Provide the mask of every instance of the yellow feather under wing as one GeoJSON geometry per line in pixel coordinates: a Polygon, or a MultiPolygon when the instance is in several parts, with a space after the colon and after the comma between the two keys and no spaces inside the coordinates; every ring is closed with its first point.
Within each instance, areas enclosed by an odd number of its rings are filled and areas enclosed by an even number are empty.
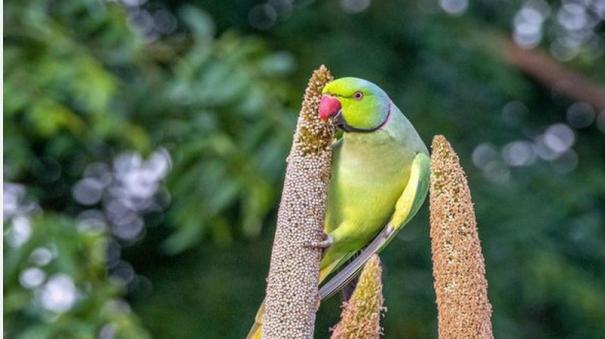
{"type": "Polygon", "coordinates": [[[418,153],[415,157],[412,166],[408,183],[402,194],[396,204],[395,210],[388,224],[394,229],[397,230],[403,227],[418,211],[422,205],[427,195],[430,181],[430,160],[429,156],[423,153],[418,153]]]}

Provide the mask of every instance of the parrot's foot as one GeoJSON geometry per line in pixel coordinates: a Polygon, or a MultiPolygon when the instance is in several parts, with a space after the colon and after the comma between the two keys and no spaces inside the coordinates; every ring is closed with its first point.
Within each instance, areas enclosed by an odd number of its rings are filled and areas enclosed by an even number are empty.
{"type": "Polygon", "coordinates": [[[316,248],[324,249],[330,247],[333,243],[333,238],[329,235],[327,235],[325,240],[317,242],[310,242],[304,245],[305,247],[316,248]]]}

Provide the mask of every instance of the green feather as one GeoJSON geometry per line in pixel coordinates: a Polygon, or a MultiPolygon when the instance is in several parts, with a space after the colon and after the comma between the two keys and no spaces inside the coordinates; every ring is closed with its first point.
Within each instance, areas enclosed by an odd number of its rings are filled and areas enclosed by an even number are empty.
{"type": "Polygon", "coordinates": [[[390,103],[388,96],[380,87],[366,80],[349,77],[344,78],[340,78],[329,83],[323,88],[322,93],[331,95],[337,98],[341,104],[344,117],[347,122],[354,127],[361,128],[373,128],[380,125],[387,117],[390,103]],[[356,93],[362,94],[360,97],[356,97],[356,93]]]}

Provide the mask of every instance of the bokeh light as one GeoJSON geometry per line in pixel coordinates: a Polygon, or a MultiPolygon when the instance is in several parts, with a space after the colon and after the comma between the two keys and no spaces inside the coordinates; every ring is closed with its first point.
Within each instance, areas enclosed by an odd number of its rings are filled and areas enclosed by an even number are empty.
{"type": "Polygon", "coordinates": [[[12,247],[19,247],[26,243],[29,239],[32,233],[32,229],[30,221],[27,217],[23,216],[18,216],[13,218],[9,228],[5,235],[5,239],[8,245],[12,247]]]}
{"type": "Polygon", "coordinates": [[[38,292],[37,294],[37,298],[40,303],[46,310],[57,313],[63,313],[70,310],[76,302],[78,292],[74,283],[71,277],[65,274],[56,274],[51,277],[48,280],[38,292]]]}
{"type": "Polygon", "coordinates": [[[523,120],[527,114],[528,110],[527,106],[523,103],[519,101],[509,101],[502,109],[502,118],[505,123],[510,126],[518,126],[523,120]]]}
{"type": "Polygon", "coordinates": [[[576,152],[572,150],[568,150],[555,159],[551,162],[552,166],[557,173],[564,174],[568,173],[572,171],[577,167],[578,163],[578,157],[576,152]]]}
{"type": "Polygon", "coordinates": [[[125,5],[129,7],[135,7],[140,6],[147,2],[147,0],[121,0],[121,2],[125,5]]]}
{"type": "Polygon", "coordinates": [[[178,22],[176,17],[167,9],[156,3],[148,4],[146,0],[122,0],[126,6],[128,11],[128,24],[131,30],[135,32],[147,42],[154,42],[162,36],[169,35],[175,32],[178,27],[178,22]]]}
{"type": "Polygon", "coordinates": [[[3,182],[3,221],[7,222],[18,216],[27,216],[32,214],[40,208],[34,200],[26,198],[26,191],[25,186],[9,182],[3,182]]]}
{"type": "Polygon", "coordinates": [[[554,124],[548,127],[544,135],[544,142],[546,146],[558,154],[562,154],[568,150],[572,147],[575,141],[575,135],[572,129],[566,125],[561,123],[557,123],[559,124],[554,124]]]}
{"type": "Polygon", "coordinates": [[[21,272],[19,279],[20,283],[24,288],[29,289],[35,288],[41,285],[44,281],[46,277],[46,273],[42,270],[36,267],[28,268],[21,272]]]}
{"type": "Polygon", "coordinates": [[[495,161],[499,158],[499,154],[495,146],[491,144],[487,143],[482,143],[475,147],[472,154],[472,159],[473,163],[477,168],[481,169],[485,169],[489,163],[495,161]]]}
{"type": "Polygon", "coordinates": [[[276,23],[277,17],[277,13],[273,6],[267,3],[256,5],[250,9],[248,17],[249,24],[253,27],[260,30],[266,30],[272,27],[276,23]]]}
{"type": "Polygon", "coordinates": [[[79,203],[85,205],[93,205],[97,203],[101,200],[103,193],[104,187],[103,183],[99,181],[92,178],[84,178],[74,185],[72,192],[74,199],[79,203]]]}
{"type": "Polygon", "coordinates": [[[447,13],[455,16],[462,15],[467,9],[469,4],[468,0],[439,0],[439,4],[442,9],[443,10],[447,13]]]}
{"type": "Polygon", "coordinates": [[[152,18],[153,16],[153,24],[155,29],[159,32],[163,34],[170,34],[174,32],[177,28],[177,21],[175,17],[172,13],[168,11],[163,9],[159,9],[153,13],[152,18]]]}
{"type": "Polygon", "coordinates": [[[292,13],[294,7],[294,3],[293,0],[269,0],[267,3],[273,7],[277,15],[281,18],[285,18],[289,17],[292,13]]]}
{"type": "Polygon", "coordinates": [[[102,163],[93,163],[85,169],[83,178],[74,186],[72,193],[74,200],[83,205],[90,206],[101,204],[100,209],[90,209],[82,211],[78,217],[79,226],[84,229],[105,229],[108,225],[113,235],[122,240],[133,241],[140,237],[144,230],[143,215],[151,211],[161,211],[167,203],[166,197],[158,198],[157,195],[162,186],[162,182],[168,173],[171,166],[170,154],[164,149],[159,149],[151,154],[145,161],[139,153],[121,153],[114,160],[112,166],[102,163]]]}
{"type": "Polygon", "coordinates": [[[498,159],[498,160],[488,163],[485,167],[483,171],[483,175],[489,180],[495,183],[503,184],[509,181],[511,177],[511,173],[510,170],[502,160],[498,159]]]}
{"type": "Polygon", "coordinates": [[[85,231],[104,231],[107,227],[107,223],[105,215],[101,210],[95,209],[89,209],[81,212],[77,217],[77,224],[79,229],[85,231]]]}
{"type": "Polygon", "coordinates": [[[31,252],[30,257],[30,261],[34,264],[38,266],[43,266],[47,265],[53,260],[56,255],[52,250],[46,247],[37,247],[31,252]]]}
{"type": "Polygon", "coordinates": [[[116,338],[116,334],[117,332],[116,327],[112,324],[107,324],[103,326],[99,332],[98,337],[98,339],[112,339],[116,338]]]}
{"type": "MultiPolygon", "coordinates": [[[[474,165],[481,170],[485,178],[495,183],[506,183],[510,178],[511,174],[509,168],[505,162],[506,158],[504,160],[497,148],[493,145],[489,143],[483,143],[476,146],[472,154],[472,160],[474,165]]],[[[506,150],[506,156],[513,157],[509,150],[506,150]]]]}
{"type": "Polygon", "coordinates": [[[586,103],[582,102],[578,102],[571,105],[568,109],[566,115],[567,121],[572,127],[577,128],[585,128],[589,126],[593,123],[596,114],[594,110],[591,106],[586,103]]]}
{"type": "Polygon", "coordinates": [[[566,29],[570,31],[579,30],[585,27],[589,23],[589,18],[586,12],[586,8],[579,4],[582,2],[575,3],[571,2],[567,3],[564,3],[562,7],[558,10],[557,15],[557,19],[558,23],[566,29]]]}
{"type": "Polygon", "coordinates": [[[502,156],[506,164],[513,167],[526,166],[533,164],[536,159],[536,156],[531,142],[520,140],[506,144],[502,149],[502,156]]]}
{"type": "Polygon", "coordinates": [[[543,35],[543,25],[545,18],[544,14],[542,13],[536,7],[527,4],[518,11],[513,20],[513,25],[514,29],[513,38],[516,43],[522,47],[527,48],[533,48],[539,44],[543,35]]]}
{"type": "Polygon", "coordinates": [[[110,272],[113,277],[118,279],[118,281],[124,285],[130,284],[135,276],[134,268],[127,262],[119,260],[111,269],[110,272]]]}
{"type": "Polygon", "coordinates": [[[605,53],[605,43],[597,30],[603,19],[604,0],[585,1],[575,0],[562,1],[559,5],[555,4],[550,5],[543,0],[529,0],[524,3],[515,16],[513,22],[513,40],[520,46],[526,48],[534,48],[542,41],[546,40],[549,44],[548,48],[552,56],[558,61],[567,62],[581,56],[591,60],[596,60],[605,53]]]}

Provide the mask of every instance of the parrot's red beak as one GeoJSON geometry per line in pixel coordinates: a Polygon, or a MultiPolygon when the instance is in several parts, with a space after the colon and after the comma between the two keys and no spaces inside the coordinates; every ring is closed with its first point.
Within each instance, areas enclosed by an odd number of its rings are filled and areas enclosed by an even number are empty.
{"type": "Polygon", "coordinates": [[[339,100],[331,96],[327,95],[323,95],[320,101],[319,110],[319,116],[321,120],[325,121],[332,117],[332,116],[336,115],[341,108],[341,104],[339,100]]]}

